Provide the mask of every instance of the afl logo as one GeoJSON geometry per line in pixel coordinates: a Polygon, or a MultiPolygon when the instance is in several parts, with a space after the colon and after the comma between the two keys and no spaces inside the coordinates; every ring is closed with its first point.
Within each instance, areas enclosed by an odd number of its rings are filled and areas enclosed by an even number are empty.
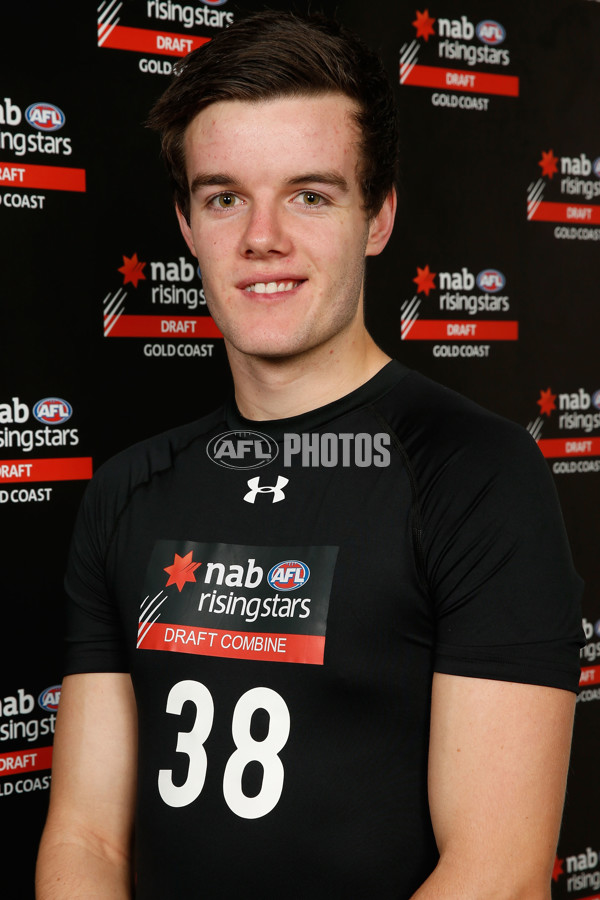
{"type": "Polygon", "coordinates": [[[55,685],[45,689],[45,690],[41,692],[38,698],[38,704],[43,709],[52,712],[56,712],[59,704],[61,692],[61,685],[55,685]]]}
{"type": "Polygon", "coordinates": [[[40,102],[30,105],[26,110],[26,118],[31,126],[41,131],[47,132],[51,132],[61,129],[65,123],[65,115],[58,107],[51,103],[40,102]]]}
{"type": "Polygon", "coordinates": [[[36,419],[41,422],[47,424],[61,424],[68,420],[72,414],[72,407],[68,402],[59,398],[51,397],[40,400],[34,407],[33,412],[36,419]]]}
{"type": "Polygon", "coordinates": [[[497,45],[503,42],[506,37],[506,32],[501,24],[493,20],[482,20],[476,27],[476,33],[479,40],[484,43],[490,45],[497,45]]]}
{"type": "Polygon", "coordinates": [[[495,293],[501,290],[505,286],[506,282],[505,276],[500,271],[493,269],[481,270],[476,279],[478,288],[488,293],[495,293]]]}
{"type": "Polygon", "coordinates": [[[596,390],[598,391],[595,391],[592,397],[592,402],[594,406],[596,409],[600,409],[600,390],[596,390]]]}
{"type": "Polygon", "coordinates": [[[237,469],[251,469],[266,466],[277,457],[279,450],[278,444],[267,435],[259,432],[238,430],[222,433],[211,439],[207,446],[207,454],[212,461],[223,467],[237,469]]]}
{"type": "Polygon", "coordinates": [[[592,166],[592,170],[594,173],[596,177],[600,178],[600,156],[593,161],[592,166]]]}
{"type": "Polygon", "coordinates": [[[285,560],[275,565],[268,573],[267,579],[271,587],[277,590],[286,591],[296,590],[306,584],[310,576],[310,571],[307,565],[300,561],[296,560],[285,560]]]}
{"type": "Polygon", "coordinates": [[[201,0],[205,5],[211,7],[215,7],[224,5],[227,1],[228,0],[201,0]]]}

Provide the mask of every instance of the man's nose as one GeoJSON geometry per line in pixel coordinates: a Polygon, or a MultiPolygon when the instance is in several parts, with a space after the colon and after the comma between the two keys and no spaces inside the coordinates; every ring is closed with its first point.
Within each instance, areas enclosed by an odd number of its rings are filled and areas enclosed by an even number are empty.
{"type": "Polygon", "coordinates": [[[267,256],[271,254],[288,255],[293,247],[286,223],[285,211],[277,201],[263,201],[261,202],[254,202],[247,215],[245,231],[242,236],[241,252],[243,256],[250,258],[254,257],[258,258],[267,256]]]}

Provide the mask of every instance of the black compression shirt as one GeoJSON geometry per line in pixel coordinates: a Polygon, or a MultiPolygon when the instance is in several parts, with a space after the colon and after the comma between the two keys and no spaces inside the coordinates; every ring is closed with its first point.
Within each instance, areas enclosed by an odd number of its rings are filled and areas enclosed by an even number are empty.
{"type": "Polygon", "coordinates": [[[74,535],[66,583],[71,598],[67,673],[131,671],[139,712],[139,787],[136,832],[138,898],[148,900],[258,896],[265,898],[409,898],[434,867],[438,858],[427,803],[428,726],[432,672],[524,682],[577,690],[581,636],[580,583],[574,571],[552,480],[537,446],[526,431],[392,361],[359,390],[323,408],[288,420],[253,422],[242,419],[233,404],[197,422],[136,445],[103,465],[87,489],[74,535]]]}

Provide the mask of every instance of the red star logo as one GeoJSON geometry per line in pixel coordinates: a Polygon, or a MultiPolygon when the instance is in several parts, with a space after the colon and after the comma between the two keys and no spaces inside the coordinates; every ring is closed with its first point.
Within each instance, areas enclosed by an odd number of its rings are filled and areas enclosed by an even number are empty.
{"type": "Polygon", "coordinates": [[[429,16],[428,8],[422,12],[416,11],[416,20],[411,23],[416,28],[416,38],[421,37],[428,42],[428,38],[435,33],[433,27],[435,19],[429,16]]]}
{"type": "Polygon", "coordinates": [[[543,176],[547,176],[552,179],[558,168],[558,157],[555,156],[552,149],[548,151],[542,151],[542,157],[538,164],[541,168],[543,176]]]}
{"type": "Polygon", "coordinates": [[[123,282],[124,285],[130,282],[137,288],[139,280],[145,280],[146,276],[142,273],[146,263],[138,261],[137,253],[134,253],[130,259],[123,254],[123,266],[117,270],[124,275],[123,282]]]}
{"type": "Polygon", "coordinates": [[[191,551],[183,557],[175,553],[173,564],[163,569],[169,574],[169,578],[166,584],[167,587],[175,583],[181,593],[183,587],[186,582],[197,582],[194,573],[201,563],[192,562],[192,551],[191,551]]]}
{"type": "Polygon", "coordinates": [[[556,856],[553,868],[552,877],[552,881],[557,881],[560,875],[564,874],[563,864],[564,860],[560,859],[556,856]]]}
{"type": "Polygon", "coordinates": [[[424,292],[428,297],[430,289],[435,289],[435,285],[434,280],[436,273],[431,272],[427,263],[427,265],[423,268],[417,267],[417,275],[413,280],[417,285],[417,293],[424,292]]]}
{"type": "Polygon", "coordinates": [[[552,394],[551,389],[549,388],[546,390],[540,390],[540,398],[536,401],[540,408],[540,414],[545,415],[549,417],[552,411],[556,409],[556,395],[552,394]]]}

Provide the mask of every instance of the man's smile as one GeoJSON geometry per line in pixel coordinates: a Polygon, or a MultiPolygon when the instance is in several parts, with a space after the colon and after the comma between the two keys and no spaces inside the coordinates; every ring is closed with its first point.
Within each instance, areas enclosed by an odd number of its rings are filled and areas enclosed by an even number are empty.
{"type": "Polygon", "coordinates": [[[288,292],[299,286],[303,282],[300,280],[292,280],[288,281],[283,281],[255,282],[248,285],[243,289],[246,291],[256,293],[265,293],[270,294],[275,293],[288,292]]]}

